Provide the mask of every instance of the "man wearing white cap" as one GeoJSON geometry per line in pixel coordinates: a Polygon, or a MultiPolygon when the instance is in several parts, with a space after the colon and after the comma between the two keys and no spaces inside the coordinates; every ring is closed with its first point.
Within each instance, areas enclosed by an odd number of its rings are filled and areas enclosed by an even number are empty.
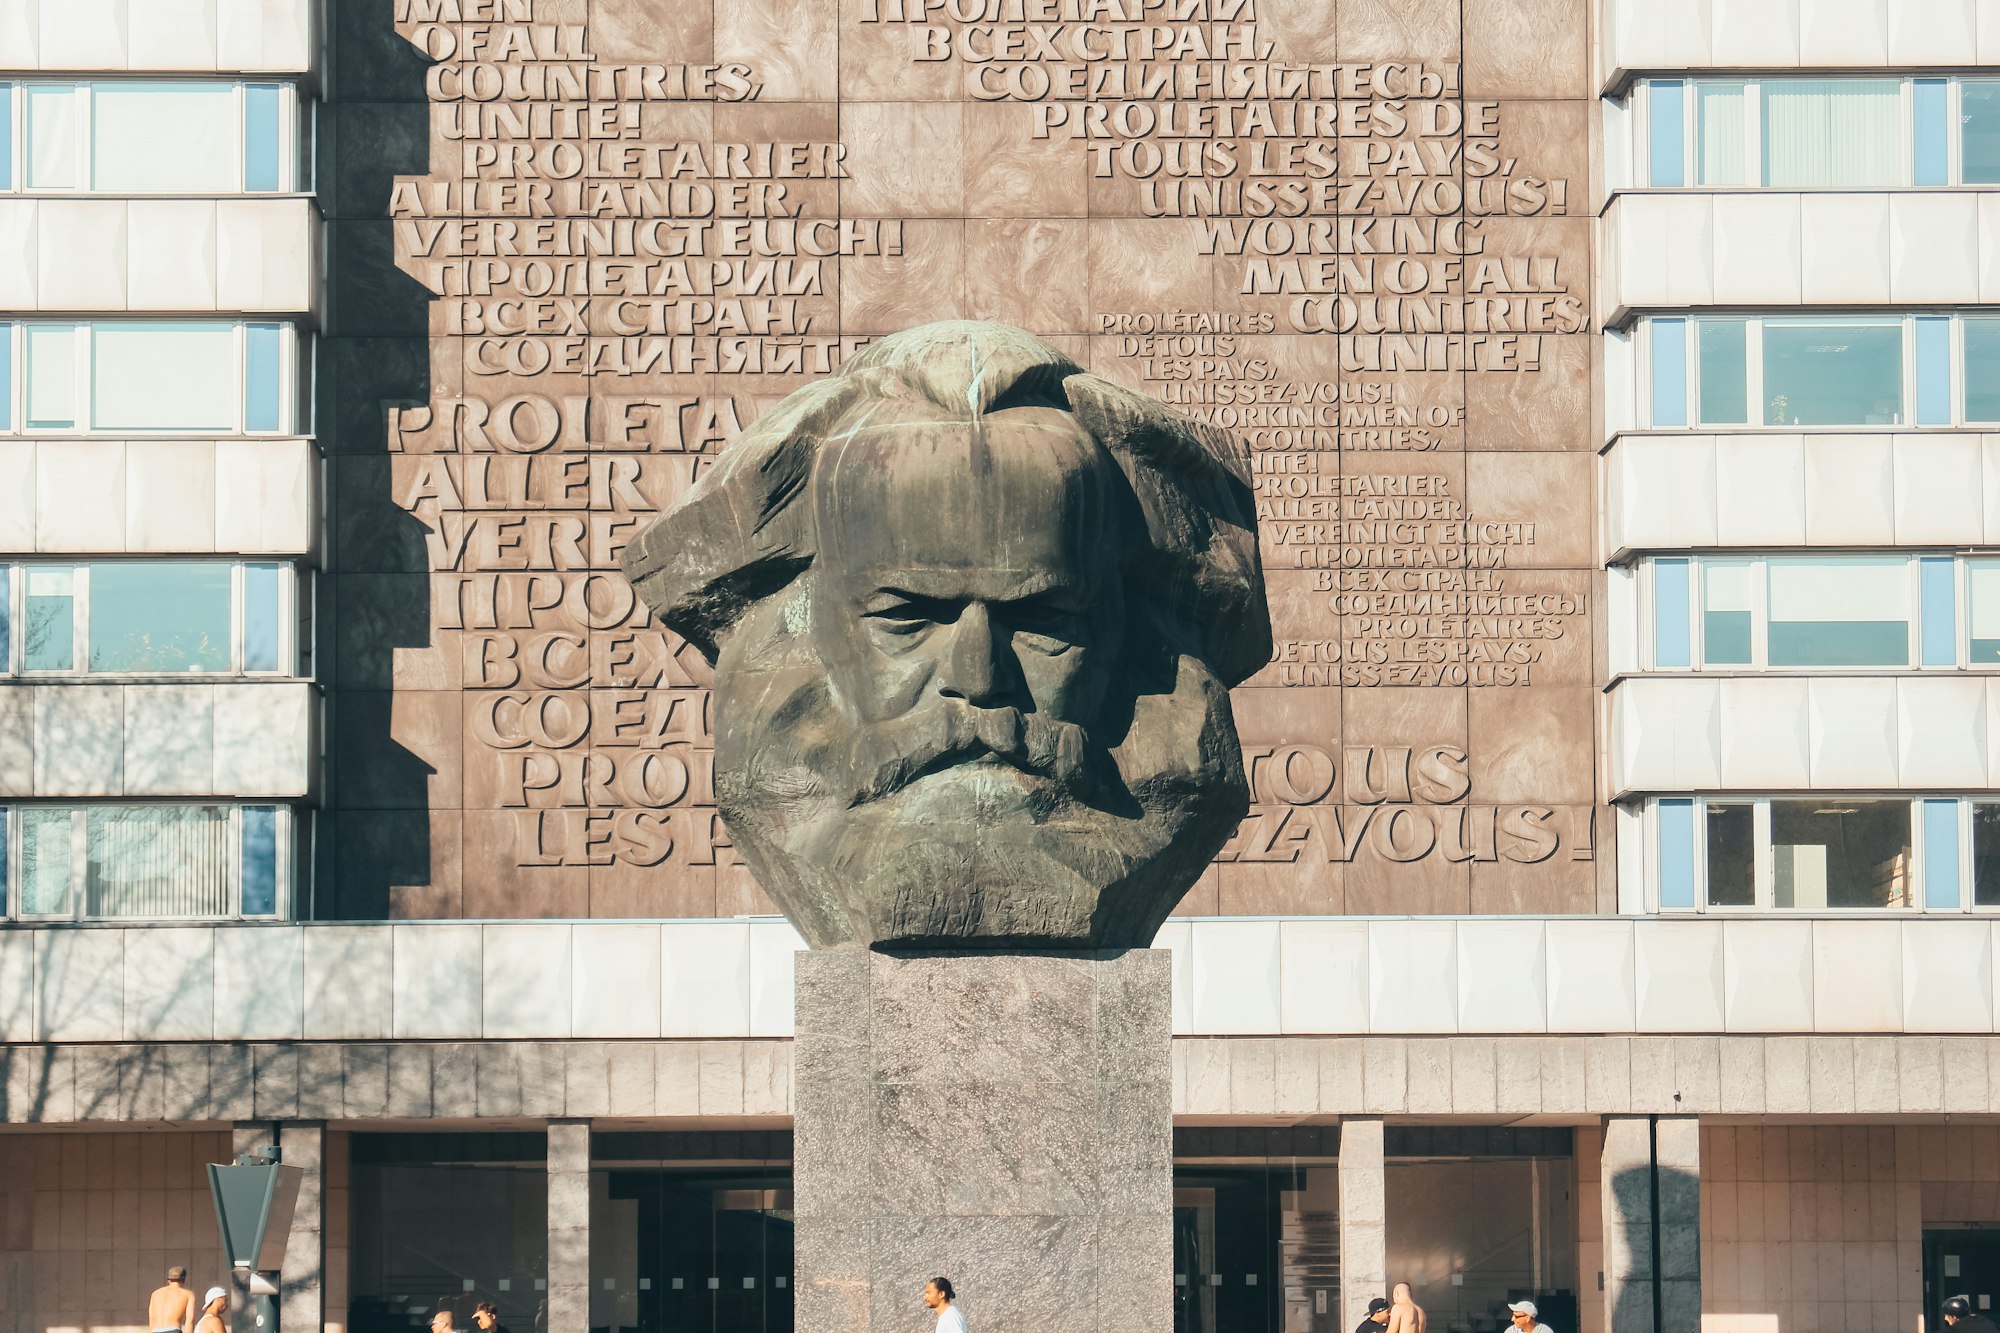
{"type": "Polygon", "coordinates": [[[1538,1322],[1538,1309],[1532,1301],[1522,1300],[1508,1305],[1514,1327],[1524,1333],[1530,1333],[1534,1330],[1543,1330],[1543,1333],[1552,1333],[1548,1326],[1538,1322]]]}
{"type": "Polygon", "coordinates": [[[224,1317],[229,1305],[228,1292],[222,1287],[216,1286],[208,1289],[203,1298],[203,1313],[196,1327],[196,1333],[228,1333],[228,1327],[224,1317]]]}

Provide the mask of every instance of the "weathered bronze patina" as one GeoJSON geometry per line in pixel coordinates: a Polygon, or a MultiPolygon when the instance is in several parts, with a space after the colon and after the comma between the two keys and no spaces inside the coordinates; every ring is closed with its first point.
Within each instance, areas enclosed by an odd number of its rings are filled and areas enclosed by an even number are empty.
{"type": "Polygon", "coordinates": [[[873,343],[833,376],[793,393],[734,442],[700,483],[627,549],[624,568],[659,617],[715,663],[716,795],[731,833],[760,882],[815,947],[852,942],[934,946],[1143,947],[1242,817],[1249,801],[1227,690],[1267,662],[1271,641],[1243,451],[1230,437],[1094,375],[1027,333],[998,324],[955,322],[919,327],[873,343]]]}

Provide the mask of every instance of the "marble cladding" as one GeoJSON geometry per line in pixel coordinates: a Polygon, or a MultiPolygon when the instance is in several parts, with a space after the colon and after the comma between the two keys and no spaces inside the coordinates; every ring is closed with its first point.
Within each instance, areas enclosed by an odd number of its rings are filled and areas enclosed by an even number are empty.
{"type": "Polygon", "coordinates": [[[902,1327],[924,1282],[936,1272],[951,1276],[969,1320],[998,1327],[1081,1332],[1119,1321],[1164,1328],[1173,1318],[1170,961],[1156,950],[1094,955],[889,955],[842,948],[814,951],[800,958],[794,1120],[797,1321],[805,1333],[851,1333],[902,1327]]]}
{"type": "MultiPolygon", "coordinates": [[[[1982,920],[1789,917],[1785,919],[1254,919],[1169,922],[1156,944],[1172,956],[1174,1030],[1181,1036],[1725,1034],[1984,1034],[1998,1031],[1993,977],[1997,925],[1982,920]]],[[[0,933],[0,1042],[760,1039],[792,1036],[797,935],[782,920],[751,921],[442,923],[20,928],[0,933]],[[434,984],[441,968],[456,978],[451,987],[434,984]]]]}

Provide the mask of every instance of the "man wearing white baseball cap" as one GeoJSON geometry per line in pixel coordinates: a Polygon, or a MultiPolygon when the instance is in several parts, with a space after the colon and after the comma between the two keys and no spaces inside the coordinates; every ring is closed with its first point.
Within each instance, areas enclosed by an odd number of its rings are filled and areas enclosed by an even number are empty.
{"type": "Polygon", "coordinates": [[[1539,1322],[1537,1306],[1531,1301],[1524,1300],[1508,1304],[1514,1327],[1524,1333],[1530,1333],[1534,1330],[1542,1330],[1542,1333],[1553,1333],[1548,1326],[1539,1322]]]}
{"type": "Polygon", "coordinates": [[[228,1325],[223,1317],[229,1306],[228,1292],[222,1287],[217,1286],[207,1289],[203,1299],[203,1312],[194,1333],[228,1333],[228,1325]]]}

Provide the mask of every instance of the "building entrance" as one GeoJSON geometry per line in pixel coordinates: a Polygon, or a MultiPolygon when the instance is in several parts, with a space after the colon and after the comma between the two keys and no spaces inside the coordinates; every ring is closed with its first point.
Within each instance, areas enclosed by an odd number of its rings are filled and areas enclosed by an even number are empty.
{"type": "Polygon", "coordinates": [[[1923,1236],[1924,1308],[1927,1320],[1936,1321],[1941,1302],[1954,1295],[1966,1295],[1974,1310],[1993,1318],[2000,1301],[2000,1227],[1982,1226],[1925,1228],[1923,1236]]]}
{"type": "Polygon", "coordinates": [[[1176,1333],[1329,1333],[1339,1327],[1339,1280],[1337,1130],[1307,1127],[1293,1130],[1176,1130],[1174,1264],[1176,1333]]]}

